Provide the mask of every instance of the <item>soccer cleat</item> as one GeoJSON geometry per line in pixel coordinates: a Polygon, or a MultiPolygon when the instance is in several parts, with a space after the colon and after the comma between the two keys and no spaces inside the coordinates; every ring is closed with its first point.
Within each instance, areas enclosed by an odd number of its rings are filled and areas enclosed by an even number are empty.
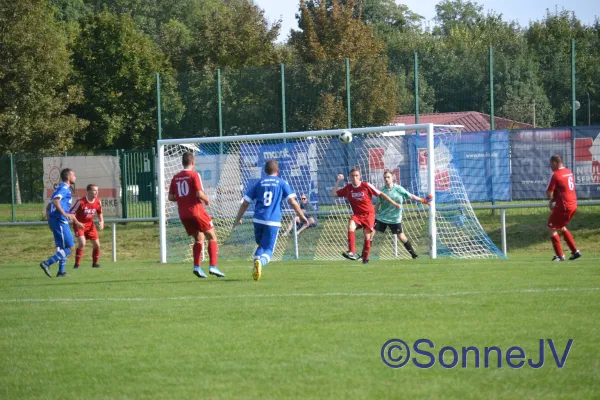
{"type": "Polygon", "coordinates": [[[556,262],[565,261],[565,257],[564,256],[560,257],[555,255],[552,259],[553,262],[556,262]]]}
{"type": "Polygon", "coordinates": [[[70,275],[69,275],[65,272],[59,273],[61,272],[57,273],[56,277],[70,277],[70,275]]]}
{"type": "Polygon", "coordinates": [[[193,272],[193,274],[197,276],[199,278],[207,278],[207,276],[204,272],[200,267],[194,267],[193,272]]]}
{"type": "Polygon", "coordinates": [[[254,265],[253,271],[253,275],[252,275],[254,280],[257,281],[260,279],[262,272],[262,264],[260,260],[259,259],[255,259],[254,262],[253,267],[254,265]]]}
{"type": "Polygon", "coordinates": [[[53,278],[52,277],[50,273],[49,266],[48,266],[43,262],[41,262],[39,266],[49,278],[53,278]]]}
{"type": "Polygon", "coordinates": [[[582,255],[578,249],[576,252],[572,253],[572,254],[569,259],[570,260],[575,260],[581,257],[582,255]]]}
{"type": "Polygon", "coordinates": [[[414,253],[411,254],[412,259],[417,259],[419,257],[418,254],[414,253]]]}
{"type": "Polygon", "coordinates": [[[343,257],[350,260],[357,260],[361,258],[361,256],[357,254],[353,253],[349,251],[346,251],[342,253],[343,257]]]}
{"type": "Polygon", "coordinates": [[[225,273],[224,275],[216,266],[210,266],[209,269],[209,274],[212,275],[219,277],[217,278],[225,277],[225,273]]]}
{"type": "Polygon", "coordinates": [[[92,268],[99,268],[102,266],[99,264],[92,264],[92,268]]]}
{"type": "Polygon", "coordinates": [[[369,263],[369,259],[363,259],[362,262],[362,264],[368,264],[369,263]]]}
{"type": "Polygon", "coordinates": [[[79,269],[80,265],[76,264],[73,266],[73,269],[79,269]]]}

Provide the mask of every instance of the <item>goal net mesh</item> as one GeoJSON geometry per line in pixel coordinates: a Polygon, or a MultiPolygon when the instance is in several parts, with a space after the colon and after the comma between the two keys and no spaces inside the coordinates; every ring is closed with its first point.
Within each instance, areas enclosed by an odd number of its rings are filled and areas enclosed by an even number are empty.
{"type": "MultiPolygon", "coordinates": [[[[346,180],[350,169],[359,168],[363,179],[380,188],[384,185],[384,170],[390,170],[395,177],[395,182],[421,198],[432,192],[427,187],[428,164],[426,135],[408,131],[400,132],[355,134],[351,143],[347,145],[341,143],[337,135],[306,137],[283,140],[248,140],[204,144],[200,138],[185,144],[165,144],[162,168],[165,175],[165,187],[159,189],[160,195],[165,197],[167,262],[192,261],[192,239],[188,237],[178,217],[176,202],[168,202],[168,188],[172,177],[182,169],[181,160],[184,153],[192,150],[196,155],[196,170],[202,178],[204,190],[212,203],[206,208],[212,219],[217,233],[220,259],[251,260],[256,247],[252,221],[253,205],[248,210],[240,227],[231,230],[242,199],[248,188],[264,177],[264,163],[270,159],[278,160],[281,177],[288,182],[298,197],[305,194],[312,209],[305,214],[314,219],[315,225],[296,235],[295,213],[285,201],[283,205],[283,217],[273,259],[340,260],[342,252],[347,249],[347,225],[351,213],[349,205],[344,198],[332,198],[330,194],[338,174],[343,174],[346,180]]],[[[457,258],[482,258],[499,257],[501,253],[484,231],[472,208],[460,176],[452,160],[453,147],[461,132],[437,128],[434,138],[435,154],[436,240],[438,256],[449,256],[457,258]]],[[[403,230],[419,255],[429,254],[430,244],[428,206],[408,200],[404,203],[402,223],[403,230]]],[[[371,248],[371,260],[410,259],[410,255],[399,240],[389,230],[385,233],[376,233],[371,248]]],[[[356,229],[357,252],[361,251],[363,241],[362,230],[356,229]]]]}

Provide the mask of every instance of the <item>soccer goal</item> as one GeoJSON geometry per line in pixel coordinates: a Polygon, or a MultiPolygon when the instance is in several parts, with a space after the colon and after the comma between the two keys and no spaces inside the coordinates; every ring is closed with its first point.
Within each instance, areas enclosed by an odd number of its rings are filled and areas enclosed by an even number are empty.
{"type": "MultiPolygon", "coordinates": [[[[434,193],[434,200],[429,206],[419,203],[405,203],[402,223],[404,232],[420,255],[466,258],[487,258],[503,256],[484,231],[476,217],[457,169],[451,160],[454,145],[461,135],[459,127],[428,124],[411,125],[235,136],[158,140],[160,244],[161,262],[192,261],[192,239],[188,237],[178,218],[176,203],[168,201],[168,188],[172,177],[182,169],[181,160],[183,152],[191,151],[196,154],[196,170],[201,176],[205,191],[212,202],[207,209],[213,220],[218,236],[220,259],[251,260],[255,247],[251,206],[244,217],[244,223],[233,231],[232,226],[243,196],[248,188],[264,176],[264,163],[271,158],[279,162],[281,178],[287,180],[297,195],[305,194],[313,210],[309,212],[316,224],[298,234],[294,212],[284,203],[283,217],[273,259],[341,260],[341,252],[347,249],[347,225],[351,210],[345,199],[329,196],[338,174],[348,175],[350,168],[359,167],[363,179],[380,188],[384,185],[384,170],[390,170],[398,183],[415,195],[424,197],[429,193],[434,193]],[[350,144],[343,144],[338,137],[344,131],[352,131],[353,139],[350,144]]],[[[389,231],[374,237],[370,260],[410,259],[410,255],[389,231]]],[[[357,250],[361,248],[363,232],[359,229],[356,236],[357,250]]]]}

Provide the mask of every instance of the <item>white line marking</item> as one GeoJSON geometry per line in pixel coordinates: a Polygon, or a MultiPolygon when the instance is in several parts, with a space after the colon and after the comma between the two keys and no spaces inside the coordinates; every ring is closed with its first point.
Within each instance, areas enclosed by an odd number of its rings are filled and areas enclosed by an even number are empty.
{"type": "Polygon", "coordinates": [[[301,293],[259,294],[237,295],[230,296],[226,295],[204,296],[188,296],[156,298],[79,298],[27,299],[0,299],[0,303],[23,303],[66,302],[94,302],[109,301],[134,302],[157,301],[205,300],[216,299],[235,299],[258,298],[277,298],[300,297],[379,297],[402,298],[437,298],[479,295],[525,294],[553,293],[558,292],[571,292],[600,291],[600,288],[582,288],[578,289],[562,288],[552,288],[548,289],[531,289],[517,290],[495,291],[478,291],[442,293],[343,293],[339,292],[329,293],[301,293]]]}

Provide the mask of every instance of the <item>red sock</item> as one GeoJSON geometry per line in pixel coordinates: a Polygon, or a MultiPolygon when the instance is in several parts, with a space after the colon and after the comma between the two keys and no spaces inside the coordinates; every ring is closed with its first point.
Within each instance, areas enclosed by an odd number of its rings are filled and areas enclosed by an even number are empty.
{"type": "Polygon", "coordinates": [[[208,243],[209,262],[209,266],[217,266],[218,258],[218,248],[217,241],[215,240],[210,240],[208,243]]]}
{"type": "Polygon", "coordinates": [[[565,240],[570,249],[573,253],[577,251],[577,248],[574,240],[569,230],[564,230],[563,233],[565,240]]]}
{"type": "Polygon", "coordinates": [[[75,265],[80,265],[81,259],[83,255],[83,249],[81,249],[77,248],[76,250],[75,261],[75,265]]]}
{"type": "Polygon", "coordinates": [[[355,242],[355,232],[351,231],[349,231],[348,234],[348,242],[349,250],[351,253],[355,253],[356,249],[355,242]]]}
{"type": "Polygon", "coordinates": [[[95,248],[97,249],[93,249],[92,257],[93,259],[93,264],[98,264],[99,259],[100,255],[100,248],[95,248]]]}
{"type": "Polygon", "coordinates": [[[560,257],[563,257],[564,255],[561,246],[560,239],[559,235],[553,235],[551,238],[552,244],[556,255],[560,257]]]}
{"type": "Polygon", "coordinates": [[[363,260],[367,260],[369,259],[369,255],[371,244],[370,240],[365,240],[363,246],[363,251],[362,258],[363,260]]]}
{"type": "Polygon", "coordinates": [[[203,243],[199,242],[195,242],[193,246],[193,254],[194,266],[200,266],[202,261],[203,245],[203,243]]]}

